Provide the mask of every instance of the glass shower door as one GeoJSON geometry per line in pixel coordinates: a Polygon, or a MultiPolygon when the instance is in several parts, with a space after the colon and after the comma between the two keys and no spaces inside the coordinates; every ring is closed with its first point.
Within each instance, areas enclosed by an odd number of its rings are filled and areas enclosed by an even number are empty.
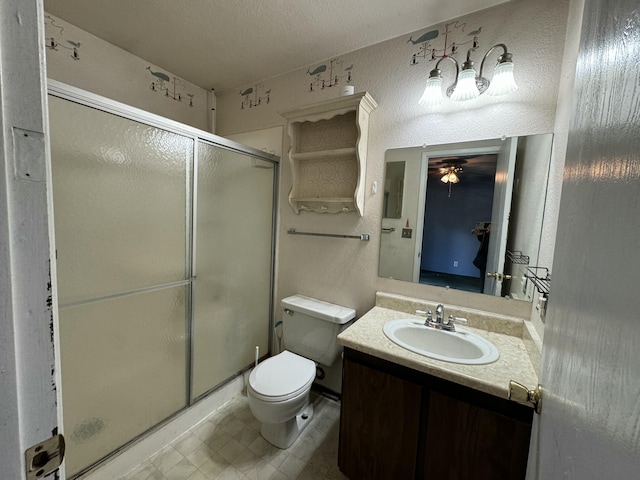
{"type": "Polygon", "coordinates": [[[203,142],[199,142],[196,175],[197,184],[195,261],[193,291],[193,344],[192,399],[197,398],[238,373],[253,362],[257,345],[262,355],[267,354],[268,348],[271,301],[271,287],[274,183],[276,170],[273,163],[203,142]]]}
{"type": "Polygon", "coordinates": [[[65,100],[50,96],[49,102],[60,325],[64,423],[67,442],[67,475],[72,476],[120,447],[187,405],[187,390],[190,236],[190,173],[194,147],[193,139],[65,100]]]}

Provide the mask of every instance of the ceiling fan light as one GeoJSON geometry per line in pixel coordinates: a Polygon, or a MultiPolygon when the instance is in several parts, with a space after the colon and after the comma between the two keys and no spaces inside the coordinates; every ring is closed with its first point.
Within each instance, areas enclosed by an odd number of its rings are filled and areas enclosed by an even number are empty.
{"type": "Polygon", "coordinates": [[[441,179],[442,182],[446,184],[447,183],[449,182],[449,175],[448,173],[444,175],[443,175],[441,179]]]}
{"type": "Polygon", "coordinates": [[[459,181],[459,177],[455,174],[457,173],[453,172],[449,174],[448,179],[450,183],[458,183],[459,181]]]}

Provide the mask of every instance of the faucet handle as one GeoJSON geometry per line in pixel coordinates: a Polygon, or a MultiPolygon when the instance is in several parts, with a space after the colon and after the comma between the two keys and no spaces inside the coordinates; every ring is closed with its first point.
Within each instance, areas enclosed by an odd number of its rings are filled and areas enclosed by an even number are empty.
{"type": "Polygon", "coordinates": [[[425,323],[423,323],[427,326],[431,325],[433,323],[432,312],[429,310],[427,313],[425,323]]]}
{"type": "Polygon", "coordinates": [[[420,310],[416,310],[415,313],[416,315],[425,316],[426,316],[426,319],[424,323],[425,326],[431,326],[433,322],[432,314],[431,310],[424,312],[426,311],[420,310]]]}
{"type": "Polygon", "coordinates": [[[448,318],[448,322],[446,322],[450,324],[454,323],[465,324],[465,325],[468,324],[468,320],[466,318],[460,317],[456,317],[452,314],[450,314],[448,318]]]}

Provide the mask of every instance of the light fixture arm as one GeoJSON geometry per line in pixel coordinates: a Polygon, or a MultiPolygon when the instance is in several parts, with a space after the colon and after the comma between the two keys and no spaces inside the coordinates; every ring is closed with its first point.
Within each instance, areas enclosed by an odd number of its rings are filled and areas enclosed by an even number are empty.
{"type": "Polygon", "coordinates": [[[457,84],[460,68],[458,63],[456,59],[450,56],[445,56],[440,58],[436,64],[433,70],[431,70],[429,77],[433,77],[440,76],[441,78],[441,71],[439,68],[440,63],[444,60],[447,59],[454,63],[456,70],[455,79],[454,83],[450,85],[447,89],[447,95],[450,96],[452,91],[454,90],[457,84]]]}
{"type": "Polygon", "coordinates": [[[462,65],[462,70],[468,69],[472,69],[474,64],[472,60],[471,62],[470,56],[471,52],[476,49],[474,49],[472,48],[467,51],[467,56],[465,61],[462,65]]]}
{"type": "MultiPolygon", "coordinates": [[[[497,60],[498,64],[506,62],[512,62],[512,54],[508,53],[506,45],[502,43],[493,46],[487,51],[483,57],[478,75],[481,80],[483,77],[483,70],[485,62],[487,58],[493,51],[495,49],[499,47],[503,49],[503,54],[499,56],[497,60]]],[[[469,56],[470,49],[467,55],[469,56]]]]}

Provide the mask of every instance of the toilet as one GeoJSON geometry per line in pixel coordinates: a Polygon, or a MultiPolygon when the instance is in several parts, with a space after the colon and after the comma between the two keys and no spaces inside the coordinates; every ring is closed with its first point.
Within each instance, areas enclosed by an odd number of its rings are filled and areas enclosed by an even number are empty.
{"type": "Polygon", "coordinates": [[[316,377],[317,364],[331,366],[340,356],[342,349],[337,342],[337,335],[349,325],[355,317],[356,310],[300,295],[295,295],[283,299],[281,303],[283,314],[283,334],[286,350],[258,364],[250,373],[247,389],[250,410],[257,420],[261,422],[261,435],[269,442],[282,450],[289,447],[313,418],[313,407],[309,401],[310,388],[316,377]]]}

